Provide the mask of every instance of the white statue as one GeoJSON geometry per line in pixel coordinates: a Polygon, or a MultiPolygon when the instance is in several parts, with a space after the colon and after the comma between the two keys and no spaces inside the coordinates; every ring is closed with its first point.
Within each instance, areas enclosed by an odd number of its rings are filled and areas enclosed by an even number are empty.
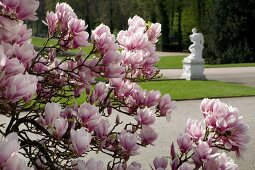
{"type": "Polygon", "coordinates": [[[202,60],[202,53],[204,46],[203,47],[204,41],[204,39],[202,33],[197,33],[197,29],[193,27],[192,32],[194,34],[190,35],[190,40],[193,44],[190,45],[189,50],[191,53],[191,55],[187,56],[192,59],[202,60]]]}
{"type": "Polygon", "coordinates": [[[190,35],[190,40],[193,44],[190,45],[189,50],[191,53],[190,55],[184,58],[182,62],[183,64],[183,72],[181,76],[181,79],[192,80],[196,79],[200,79],[201,80],[206,79],[206,77],[203,72],[204,72],[204,60],[202,57],[202,53],[204,46],[203,47],[204,41],[204,39],[202,33],[197,33],[197,29],[193,27],[192,31],[192,35],[190,35]]]}

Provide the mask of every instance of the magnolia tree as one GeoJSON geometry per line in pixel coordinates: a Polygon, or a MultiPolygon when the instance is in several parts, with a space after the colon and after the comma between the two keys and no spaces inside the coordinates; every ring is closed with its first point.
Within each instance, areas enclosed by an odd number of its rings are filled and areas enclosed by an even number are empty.
{"type": "MultiPolygon", "coordinates": [[[[85,20],[78,19],[72,8],[67,3],[58,3],[54,12],[47,12],[45,23],[48,27],[48,38],[40,51],[35,51],[31,41],[32,31],[24,24],[23,20],[36,20],[36,11],[40,2],[33,0],[0,0],[0,114],[4,117],[9,117],[8,122],[1,124],[0,157],[0,169],[14,170],[19,169],[88,169],[92,170],[107,169],[120,169],[137,170],[142,169],[141,164],[137,162],[129,162],[129,158],[139,153],[139,149],[153,144],[158,135],[151,125],[155,124],[157,117],[165,117],[170,121],[170,114],[175,107],[168,94],[161,96],[159,91],[146,91],[134,82],[142,80],[149,80],[158,77],[159,71],[153,66],[159,59],[155,52],[155,45],[160,35],[161,24],[146,22],[136,15],[128,20],[128,30],[120,31],[116,37],[110,32],[110,28],[103,24],[95,28],[90,35],[86,30],[85,20]],[[76,56],[56,57],[57,52],[78,49],[88,46],[93,48],[87,55],[81,50],[76,56]],[[91,152],[108,155],[112,158],[107,165],[100,160],[87,159],[86,155],[91,152]],[[133,122],[126,122],[117,115],[115,121],[109,121],[113,111],[134,118],[133,122]]],[[[242,120],[236,108],[227,105],[216,99],[204,99],[201,104],[201,112],[204,118],[200,121],[194,120],[188,120],[185,130],[171,146],[170,154],[163,157],[156,157],[150,164],[151,169],[171,169],[175,170],[202,169],[237,169],[237,164],[222,151],[233,151],[239,157],[249,139],[247,133],[248,127],[242,120]]]]}

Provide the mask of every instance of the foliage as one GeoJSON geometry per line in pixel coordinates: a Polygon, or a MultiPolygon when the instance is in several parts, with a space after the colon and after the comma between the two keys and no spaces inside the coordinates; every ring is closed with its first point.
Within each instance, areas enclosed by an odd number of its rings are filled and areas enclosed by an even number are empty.
{"type": "MultiPolygon", "coordinates": [[[[10,117],[10,121],[1,125],[0,133],[4,136],[0,142],[0,168],[12,170],[21,169],[97,169],[142,169],[141,164],[136,162],[129,163],[130,157],[137,155],[141,147],[152,146],[158,135],[152,126],[159,116],[166,117],[168,121],[175,106],[169,94],[161,95],[159,91],[152,90],[148,91],[142,89],[135,81],[155,79],[159,72],[154,66],[158,59],[154,48],[160,35],[161,27],[159,23],[147,23],[137,15],[128,20],[128,29],[120,31],[116,37],[111,32],[108,26],[101,24],[93,30],[90,37],[93,47],[89,54],[79,53],[73,57],[67,56],[60,59],[56,57],[56,51],[66,51],[88,46],[89,34],[86,30],[87,26],[84,20],[79,19],[70,6],[65,3],[57,3],[54,12],[47,12],[44,23],[48,26],[48,38],[40,51],[35,51],[31,42],[32,30],[26,28],[23,20],[36,20],[36,11],[40,3],[35,0],[0,0],[0,7],[0,43],[0,115],[10,117]],[[101,160],[90,159],[85,161],[81,159],[91,152],[108,155],[111,159],[106,166],[101,160]],[[121,114],[133,118],[134,122],[121,121],[120,116],[116,116],[116,122],[109,122],[109,118],[114,110],[121,114]],[[73,102],[85,91],[85,102],[79,105],[73,102]],[[49,44],[51,39],[55,39],[56,44],[49,44]],[[96,82],[101,79],[108,82],[96,82]]],[[[170,162],[164,157],[154,159],[152,169],[166,169],[169,165],[173,170],[180,169],[218,169],[222,167],[229,169],[237,169],[237,165],[223,153],[218,152],[222,150],[234,152],[239,158],[249,140],[247,133],[248,127],[242,120],[237,109],[229,106],[215,99],[204,99],[201,104],[201,110],[205,123],[205,129],[200,121],[188,120],[184,134],[176,140],[181,152],[177,152],[173,144],[171,145],[170,156],[170,162]]]]}
{"type": "Polygon", "coordinates": [[[254,51],[255,53],[254,38],[254,30],[253,32],[255,18],[253,5],[254,7],[255,3],[253,0],[244,1],[240,0],[235,0],[230,3],[226,0],[215,1],[212,10],[210,20],[208,24],[208,28],[209,32],[206,39],[208,46],[205,52],[206,61],[212,63],[233,63],[250,62],[254,62],[255,58],[254,51]]]}

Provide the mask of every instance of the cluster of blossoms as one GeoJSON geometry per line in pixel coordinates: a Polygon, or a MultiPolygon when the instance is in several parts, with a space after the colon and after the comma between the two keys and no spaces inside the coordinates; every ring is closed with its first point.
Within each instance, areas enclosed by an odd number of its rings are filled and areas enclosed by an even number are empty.
{"type": "Polygon", "coordinates": [[[28,101],[36,91],[37,87],[37,77],[28,73],[28,71],[31,65],[31,61],[36,57],[36,53],[30,39],[32,34],[32,30],[27,28],[22,21],[16,21],[19,19],[29,19],[33,20],[36,19],[35,14],[36,10],[40,3],[32,0],[30,4],[29,1],[4,1],[0,1],[0,66],[0,90],[1,88],[0,97],[4,100],[10,101],[12,103],[18,102],[22,99],[28,101]]]}
{"type": "Polygon", "coordinates": [[[242,120],[237,109],[222,102],[218,99],[204,99],[201,104],[200,108],[202,113],[204,117],[203,121],[193,120],[189,119],[186,124],[185,133],[179,136],[176,141],[180,152],[178,155],[175,150],[174,144],[172,144],[171,149],[171,154],[170,156],[172,161],[171,164],[172,169],[198,169],[202,167],[204,169],[238,169],[238,167],[231,158],[227,157],[225,153],[221,153],[218,151],[222,149],[235,152],[238,157],[240,156],[241,152],[245,150],[245,146],[249,141],[248,131],[248,127],[242,120]],[[206,128],[203,128],[203,123],[206,128]]]}
{"type": "MultiPolygon", "coordinates": [[[[166,117],[168,121],[175,106],[168,94],[162,96],[159,91],[145,91],[133,81],[151,79],[158,75],[158,71],[154,66],[158,58],[155,52],[155,45],[160,35],[161,24],[155,23],[146,23],[142,18],[135,16],[128,21],[128,29],[119,33],[116,39],[107,26],[102,24],[95,28],[91,34],[91,52],[86,54],[81,50],[77,55],[58,58],[57,52],[89,46],[89,35],[86,31],[86,25],[84,20],[78,19],[72,8],[67,3],[58,3],[54,12],[48,12],[45,23],[48,27],[48,39],[42,49],[36,53],[31,42],[32,30],[27,28],[22,20],[35,20],[39,2],[35,0],[0,0],[0,114],[11,118],[7,126],[0,124],[0,133],[4,136],[0,142],[0,169],[52,169],[94,169],[137,170],[142,169],[141,164],[136,162],[128,163],[130,157],[137,155],[142,147],[153,144],[159,135],[151,126],[156,123],[157,117],[166,117]],[[91,158],[86,161],[80,159],[90,152],[103,153],[113,158],[106,167],[102,161],[91,158]],[[113,111],[126,116],[132,117],[134,121],[121,120],[122,116],[117,115],[114,123],[107,118],[114,115],[113,111]],[[51,39],[56,39],[55,44],[49,44],[51,39]],[[98,82],[101,78],[105,82],[98,82]],[[80,103],[78,99],[83,99],[80,103]]],[[[236,152],[238,156],[243,151],[248,140],[247,127],[238,116],[238,110],[217,100],[204,99],[201,105],[201,110],[205,118],[206,129],[202,129],[202,122],[191,120],[187,123],[185,133],[176,140],[181,153],[177,155],[173,144],[171,150],[171,159],[170,164],[172,169],[188,169],[195,168],[216,169],[224,167],[233,169],[237,166],[224,154],[217,153],[218,148],[236,152]]],[[[164,157],[156,157],[153,162],[152,169],[168,169],[169,161],[164,157]]]]}
{"type": "Polygon", "coordinates": [[[117,37],[118,42],[123,50],[122,49],[123,61],[123,65],[128,68],[128,72],[132,78],[140,77],[142,76],[147,78],[151,78],[157,74],[157,70],[154,66],[159,59],[159,58],[156,54],[155,49],[155,45],[158,40],[158,38],[161,34],[161,25],[158,23],[146,23],[143,19],[138,16],[135,16],[127,21],[129,26],[127,31],[120,31],[117,37]]]}

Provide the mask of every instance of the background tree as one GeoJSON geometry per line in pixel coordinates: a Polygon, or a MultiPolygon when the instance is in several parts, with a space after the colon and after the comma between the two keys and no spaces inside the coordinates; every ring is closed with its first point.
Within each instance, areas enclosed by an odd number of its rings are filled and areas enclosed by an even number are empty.
{"type": "Polygon", "coordinates": [[[213,1],[215,2],[211,11],[210,19],[208,23],[208,31],[206,39],[208,46],[205,52],[206,61],[212,63],[230,63],[249,62],[254,61],[255,58],[254,53],[255,49],[254,40],[255,14],[254,16],[255,9],[253,8],[255,4],[255,0],[249,0],[245,1],[239,0],[232,0],[230,4],[228,0],[213,1]]]}

